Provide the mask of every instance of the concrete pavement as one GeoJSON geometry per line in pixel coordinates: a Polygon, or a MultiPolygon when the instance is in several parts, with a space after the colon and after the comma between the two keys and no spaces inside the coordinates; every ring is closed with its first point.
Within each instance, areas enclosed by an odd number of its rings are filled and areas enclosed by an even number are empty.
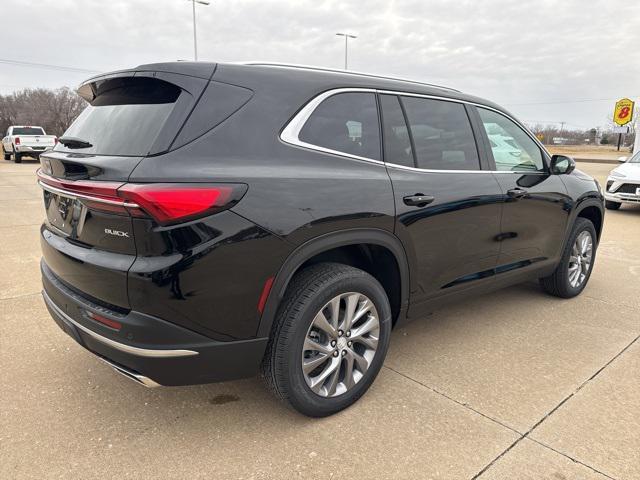
{"type": "MultiPolygon", "coordinates": [[[[62,333],[50,318],[40,297],[38,227],[44,211],[33,174],[38,164],[27,161],[21,165],[0,162],[0,264],[5,271],[0,280],[0,479],[51,478],[162,478],[287,479],[291,478],[508,479],[640,479],[640,220],[640,206],[607,213],[603,237],[590,283],[582,296],[565,302],[543,294],[536,284],[521,285],[441,309],[394,332],[387,362],[370,391],[353,408],[327,419],[311,420],[281,407],[255,379],[211,385],[147,390],[114,373],[62,333]]],[[[598,177],[602,184],[612,165],[580,164],[579,168],[598,177]]]]}

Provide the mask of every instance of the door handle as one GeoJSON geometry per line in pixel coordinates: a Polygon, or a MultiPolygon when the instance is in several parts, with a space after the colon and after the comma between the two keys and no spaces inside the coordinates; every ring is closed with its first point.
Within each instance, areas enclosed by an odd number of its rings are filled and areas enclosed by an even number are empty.
{"type": "Polygon", "coordinates": [[[524,189],[520,188],[515,188],[507,191],[507,195],[511,198],[516,199],[522,198],[528,195],[528,191],[524,189]]]}
{"type": "Polygon", "coordinates": [[[413,195],[403,197],[403,201],[406,205],[410,206],[414,206],[423,207],[433,202],[436,199],[432,196],[418,193],[413,195]]]}

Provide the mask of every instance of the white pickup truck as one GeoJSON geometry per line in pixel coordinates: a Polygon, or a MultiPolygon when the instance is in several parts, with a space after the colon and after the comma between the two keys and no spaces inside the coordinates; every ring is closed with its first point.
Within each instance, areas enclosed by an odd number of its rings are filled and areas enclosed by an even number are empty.
{"type": "Polygon", "coordinates": [[[2,147],[4,160],[10,160],[13,155],[14,163],[21,163],[23,156],[30,156],[39,160],[39,157],[42,152],[53,149],[57,142],[57,137],[53,135],[46,135],[44,129],[38,126],[10,126],[7,130],[5,137],[2,140],[2,147]]]}

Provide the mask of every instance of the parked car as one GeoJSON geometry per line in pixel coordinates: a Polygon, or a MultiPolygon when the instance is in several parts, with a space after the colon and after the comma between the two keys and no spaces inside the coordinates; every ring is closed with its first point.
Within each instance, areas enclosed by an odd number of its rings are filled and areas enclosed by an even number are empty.
{"type": "Polygon", "coordinates": [[[9,126],[5,136],[2,140],[2,147],[4,160],[10,160],[12,156],[15,163],[21,163],[23,156],[30,156],[38,160],[41,153],[52,149],[55,145],[58,139],[53,135],[47,135],[42,127],[36,126],[9,126]]]}
{"type": "Polygon", "coordinates": [[[607,209],[616,210],[620,208],[622,204],[640,204],[640,151],[630,158],[626,157],[620,157],[621,165],[612,170],[609,174],[606,185],[605,198],[605,204],[607,209]]]}
{"type": "Polygon", "coordinates": [[[91,104],[67,130],[54,150],[41,156],[40,182],[47,216],[41,228],[43,295],[52,317],[72,338],[126,376],[147,386],[193,384],[234,379],[261,374],[276,396],[307,416],[326,416],[352,405],[368,389],[384,362],[392,328],[424,315],[441,303],[536,278],[548,293],[568,299],[584,290],[592,270],[603,221],[603,194],[597,182],[578,170],[570,157],[549,154],[533,135],[509,113],[493,103],[446,88],[412,81],[302,67],[262,64],[248,65],[180,62],[148,65],[88,79],[77,92],[91,104]],[[520,152],[497,166],[486,128],[498,124],[520,152]]]}

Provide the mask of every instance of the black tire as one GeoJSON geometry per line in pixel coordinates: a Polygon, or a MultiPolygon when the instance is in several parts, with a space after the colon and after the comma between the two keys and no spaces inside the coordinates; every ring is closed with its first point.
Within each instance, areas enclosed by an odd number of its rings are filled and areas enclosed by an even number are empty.
{"type": "Polygon", "coordinates": [[[385,290],[375,278],[363,271],[346,265],[334,263],[320,263],[307,268],[294,276],[281,303],[262,365],[262,375],[267,385],[277,397],[290,407],[305,415],[313,417],[322,417],[334,414],[350,406],[364,394],[373,382],[383,364],[388,348],[392,324],[390,306],[385,290]],[[346,292],[356,292],[367,296],[372,302],[377,310],[380,324],[378,346],[368,368],[360,380],[342,394],[332,397],[322,396],[312,391],[306,383],[302,369],[302,359],[303,345],[310,326],[317,313],[334,297],[346,292]]]}
{"type": "Polygon", "coordinates": [[[11,159],[11,155],[4,150],[4,147],[2,147],[2,151],[4,160],[7,161],[11,159]]]}
{"type": "Polygon", "coordinates": [[[606,209],[612,210],[616,210],[620,209],[621,205],[621,203],[607,200],[605,200],[605,205],[606,209]]]}
{"type": "Polygon", "coordinates": [[[17,163],[21,163],[22,161],[22,154],[17,152],[16,153],[14,149],[13,158],[14,156],[14,162],[17,163]]]}
{"type": "Polygon", "coordinates": [[[571,298],[580,294],[586,286],[592,272],[596,257],[597,247],[597,235],[594,226],[591,221],[585,218],[579,217],[575,222],[564,249],[561,260],[553,274],[545,278],[540,279],[540,283],[545,291],[550,294],[562,298],[571,298]],[[589,232],[593,245],[593,252],[590,266],[585,278],[580,285],[576,287],[572,286],[569,280],[569,266],[572,249],[578,236],[585,231],[589,232]]]}

